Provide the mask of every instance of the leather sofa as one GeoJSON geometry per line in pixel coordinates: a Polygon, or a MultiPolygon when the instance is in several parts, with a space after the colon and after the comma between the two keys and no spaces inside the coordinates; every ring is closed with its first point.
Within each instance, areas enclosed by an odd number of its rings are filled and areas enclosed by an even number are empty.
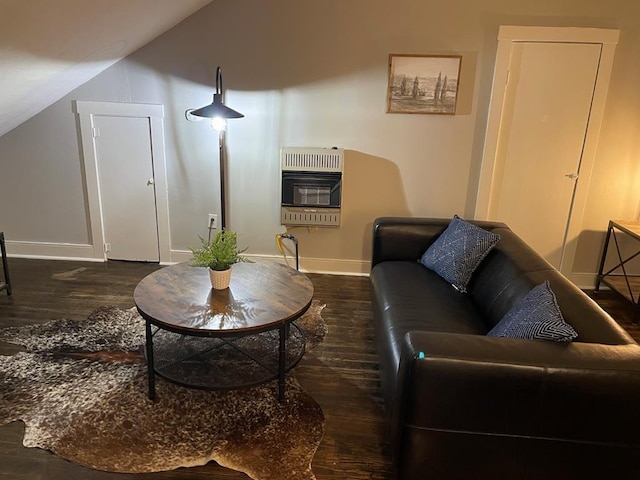
{"type": "Polygon", "coordinates": [[[606,313],[502,223],[471,222],[500,235],[501,239],[473,273],[466,293],[461,293],[417,261],[451,220],[385,217],[376,219],[373,225],[373,247],[370,280],[383,398],[389,421],[389,440],[397,479],[533,479],[640,478],[640,346],[606,313]],[[579,335],[571,343],[487,337],[487,332],[533,287],[548,279],[565,319],[579,335]]]}

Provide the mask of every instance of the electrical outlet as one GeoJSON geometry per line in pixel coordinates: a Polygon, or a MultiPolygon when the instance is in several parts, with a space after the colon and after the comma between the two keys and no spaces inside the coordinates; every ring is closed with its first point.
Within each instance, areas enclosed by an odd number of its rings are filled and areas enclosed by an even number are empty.
{"type": "Polygon", "coordinates": [[[218,227],[218,215],[216,214],[209,214],[208,217],[208,229],[217,229],[218,227]]]}

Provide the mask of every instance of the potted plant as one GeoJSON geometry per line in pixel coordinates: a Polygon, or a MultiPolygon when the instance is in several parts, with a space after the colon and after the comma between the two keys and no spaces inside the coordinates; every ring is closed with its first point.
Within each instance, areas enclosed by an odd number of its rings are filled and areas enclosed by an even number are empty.
{"type": "Polygon", "coordinates": [[[246,261],[241,255],[246,249],[239,250],[237,244],[237,233],[227,230],[222,230],[211,240],[206,240],[199,236],[201,242],[201,246],[197,248],[190,248],[193,257],[189,264],[191,267],[208,267],[211,280],[212,288],[220,290],[228,288],[230,282],[231,270],[231,266],[236,263],[246,261]]]}

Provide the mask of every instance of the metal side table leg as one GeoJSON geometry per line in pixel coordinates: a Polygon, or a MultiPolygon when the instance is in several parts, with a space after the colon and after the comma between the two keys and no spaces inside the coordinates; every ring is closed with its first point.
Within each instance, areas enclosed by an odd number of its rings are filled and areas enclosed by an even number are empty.
{"type": "Polygon", "coordinates": [[[155,400],[156,393],[155,390],[155,372],[154,367],[153,344],[153,337],[151,325],[149,321],[145,319],[146,329],[146,354],[147,358],[148,378],[148,396],[150,400],[155,400]]]}
{"type": "Polygon", "coordinates": [[[8,295],[11,296],[12,295],[11,284],[8,266],[5,241],[3,232],[0,232],[0,252],[2,264],[3,265],[4,283],[0,283],[0,292],[2,289],[6,289],[8,295]]]}
{"type": "Polygon", "coordinates": [[[594,293],[599,293],[600,289],[601,282],[604,276],[603,272],[607,255],[609,244],[613,229],[612,221],[609,221],[607,232],[601,258],[595,286],[594,293]]]}
{"type": "Polygon", "coordinates": [[[286,341],[288,334],[288,324],[283,324],[279,329],[279,354],[278,377],[278,401],[283,403],[285,395],[285,375],[286,353],[286,341]]]}

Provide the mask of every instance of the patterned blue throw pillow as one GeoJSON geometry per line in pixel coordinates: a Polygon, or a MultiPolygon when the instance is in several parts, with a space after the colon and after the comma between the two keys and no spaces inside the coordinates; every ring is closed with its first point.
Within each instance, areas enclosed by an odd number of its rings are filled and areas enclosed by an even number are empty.
{"type": "Polygon", "coordinates": [[[487,335],[491,337],[499,337],[544,340],[562,342],[569,342],[575,339],[578,334],[564,319],[559,309],[555,295],[551,289],[548,281],[535,287],[517,304],[513,307],[487,335]]]}
{"type": "Polygon", "coordinates": [[[499,240],[500,236],[467,222],[455,215],[446,229],[427,250],[419,260],[423,265],[436,273],[451,284],[461,292],[466,292],[467,285],[474,271],[499,240]]]}

